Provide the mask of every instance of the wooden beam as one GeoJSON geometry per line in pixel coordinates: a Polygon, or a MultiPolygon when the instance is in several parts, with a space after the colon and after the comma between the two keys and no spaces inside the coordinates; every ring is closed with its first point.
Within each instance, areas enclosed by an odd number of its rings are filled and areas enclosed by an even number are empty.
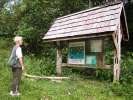
{"type": "Polygon", "coordinates": [[[121,46],[122,36],[121,32],[120,23],[118,26],[118,30],[114,33],[112,35],[112,39],[113,37],[115,47],[114,56],[114,71],[113,69],[114,73],[114,81],[113,79],[114,82],[119,81],[120,76],[120,72],[121,60],[121,46]]]}
{"type": "Polygon", "coordinates": [[[62,75],[61,74],[61,69],[62,61],[62,57],[61,46],[61,42],[59,41],[57,41],[57,54],[56,67],[56,71],[58,76],[62,75]]]}
{"type": "Polygon", "coordinates": [[[56,77],[46,76],[42,76],[32,75],[25,73],[24,76],[29,78],[38,79],[45,79],[54,80],[58,80],[71,79],[68,77],[56,77]]]}
{"type": "Polygon", "coordinates": [[[90,35],[79,36],[69,37],[61,38],[57,38],[49,40],[45,40],[44,38],[44,42],[52,42],[61,41],[74,40],[84,39],[97,38],[107,37],[111,36],[113,32],[105,32],[107,33],[102,33],[90,35]]]}
{"type": "Polygon", "coordinates": [[[94,67],[93,65],[81,64],[72,64],[62,63],[62,67],[66,67],[75,68],[87,68],[100,69],[111,69],[111,65],[105,65],[101,67],[94,67]]]}

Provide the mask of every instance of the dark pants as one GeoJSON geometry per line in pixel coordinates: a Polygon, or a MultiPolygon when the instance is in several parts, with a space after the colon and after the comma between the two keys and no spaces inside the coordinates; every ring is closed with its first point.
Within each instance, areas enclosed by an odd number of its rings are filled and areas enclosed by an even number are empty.
{"type": "Polygon", "coordinates": [[[19,92],[19,87],[21,79],[22,73],[22,68],[12,68],[13,76],[11,87],[11,91],[13,91],[13,93],[18,92],[19,92]]]}

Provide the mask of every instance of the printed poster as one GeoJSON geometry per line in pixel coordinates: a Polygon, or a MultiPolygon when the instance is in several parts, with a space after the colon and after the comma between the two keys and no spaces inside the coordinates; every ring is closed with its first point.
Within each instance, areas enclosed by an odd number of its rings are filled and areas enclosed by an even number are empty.
{"type": "Polygon", "coordinates": [[[85,64],[85,42],[73,42],[69,43],[69,53],[68,56],[69,54],[68,59],[68,63],[71,64],[85,64]]]}

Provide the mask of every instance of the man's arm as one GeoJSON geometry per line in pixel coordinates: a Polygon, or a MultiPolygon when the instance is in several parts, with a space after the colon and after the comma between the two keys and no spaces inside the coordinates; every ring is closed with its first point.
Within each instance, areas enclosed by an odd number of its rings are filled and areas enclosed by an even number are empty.
{"type": "Polygon", "coordinates": [[[19,60],[19,62],[22,68],[22,70],[24,70],[24,66],[23,59],[22,51],[20,47],[18,47],[16,51],[16,54],[19,60]]]}
{"type": "Polygon", "coordinates": [[[24,67],[23,58],[21,57],[20,56],[19,61],[22,67],[22,70],[26,69],[24,67]]]}

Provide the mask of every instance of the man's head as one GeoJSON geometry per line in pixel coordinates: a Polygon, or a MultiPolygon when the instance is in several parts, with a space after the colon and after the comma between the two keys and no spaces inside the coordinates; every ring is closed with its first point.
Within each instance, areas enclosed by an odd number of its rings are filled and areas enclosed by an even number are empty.
{"type": "Polygon", "coordinates": [[[23,41],[23,38],[20,36],[15,36],[14,38],[14,42],[18,45],[22,45],[23,41]]]}

